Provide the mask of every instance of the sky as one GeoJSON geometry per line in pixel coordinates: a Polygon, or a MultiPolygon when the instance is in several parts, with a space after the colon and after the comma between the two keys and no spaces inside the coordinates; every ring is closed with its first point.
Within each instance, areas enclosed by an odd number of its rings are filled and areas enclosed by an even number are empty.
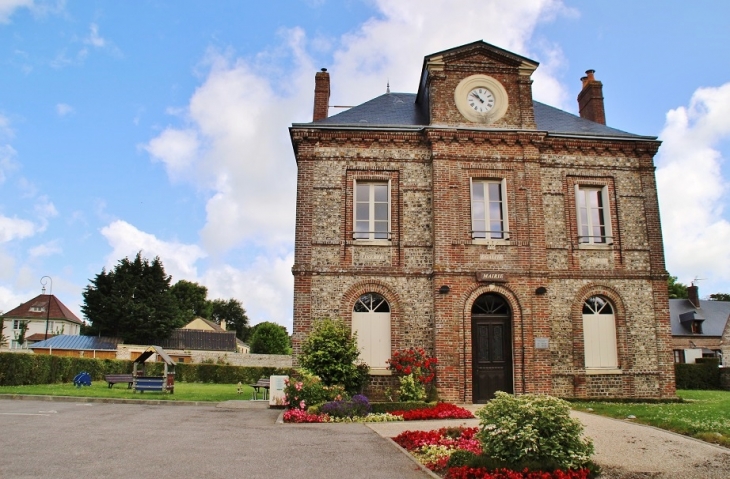
{"type": "Polygon", "coordinates": [[[253,324],[274,321],[292,330],[292,274],[296,184],[296,165],[287,129],[292,123],[311,122],[315,72],[325,66],[332,76],[331,105],[356,105],[386,92],[416,92],[424,55],[481,40],[540,62],[532,86],[536,100],[577,114],[577,96],[585,70],[596,69],[596,78],[603,82],[607,125],[633,133],[658,137],[663,143],[655,159],[668,272],[687,285],[696,280],[702,298],[716,292],[730,293],[730,164],[730,62],[728,58],[730,2],[702,0],[589,1],[567,0],[270,0],[262,3],[227,0],[139,0],[132,2],[93,0],[0,0],[0,311],[7,311],[41,293],[41,277],[50,276],[54,294],[81,318],[82,293],[91,278],[128,256],[160,257],[173,282],[183,279],[206,285],[210,298],[239,299],[253,324]]]}

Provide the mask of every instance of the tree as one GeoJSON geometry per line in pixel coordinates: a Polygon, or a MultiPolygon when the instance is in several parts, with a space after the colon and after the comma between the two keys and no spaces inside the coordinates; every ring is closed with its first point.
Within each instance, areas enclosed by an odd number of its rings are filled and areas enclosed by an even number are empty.
{"type": "Polygon", "coordinates": [[[208,291],[206,287],[197,283],[184,280],[180,280],[170,288],[171,293],[177,300],[179,309],[184,323],[188,323],[197,317],[202,317],[210,320],[213,307],[212,302],[208,301],[207,297],[208,291]]]}
{"type": "Polygon", "coordinates": [[[342,384],[349,393],[356,392],[364,385],[368,378],[368,369],[367,365],[355,363],[360,355],[356,342],[356,337],[342,320],[335,320],[327,318],[315,322],[309,335],[302,344],[302,352],[299,357],[300,363],[304,368],[320,377],[327,386],[342,384]]]}
{"type": "Polygon", "coordinates": [[[18,344],[22,347],[22,346],[26,341],[26,335],[28,327],[28,322],[26,321],[21,321],[20,324],[18,333],[16,333],[16,340],[18,344]]]}
{"type": "Polygon", "coordinates": [[[284,327],[275,323],[269,322],[264,322],[257,325],[255,331],[252,336],[250,342],[251,353],[258,354],[290,354],[291,352],[288,333],[284,327]]]}
{"type": "Polygon", "coordinates": [[[724,293],[715,293],[709,295],[709,299],[712,301],[730,301],[730,294],[724,293]]]}
{"type": "Polygon", "coordinates": [[[161,260],[156,256],[152,262],[142,257],[140,251],[132,261],[126,258],[119,261],[112,271],[102,270],[83,291],[84,302],[81,308],[84,315],[92,323],[87,330],[88,334],[118,337],[122,338],[125,343],[152,344],[169,336],[172,330],[183,325],[177,301],[170,290],[171,277],[165,273],[161,260]]]}
{"type": "Polygon", "coordinates": [[[4,347],[7,346],[8,342],[8,337],[3,334],[4,328],[4,317],[0,317],[0,347],[4,347]]]}
{"type": "Polygon", "coordinates": [[[677,281],[677,277],[669,275],[668,281],[669,299],[684,299],[688,298],[687,287],[685,284],[679,283],[677,281]]]}
{"type": "Polygon", "coordinates": [[[249,319],[246,315],[246,312],[239,301],[235,299],[224,300],[220,299],[211,301],[211,314],[208,319],[212,320],[218,324],[225,323],[227,330],[235,330],[237,338],[245,342],[247,334],[249,319]]]}

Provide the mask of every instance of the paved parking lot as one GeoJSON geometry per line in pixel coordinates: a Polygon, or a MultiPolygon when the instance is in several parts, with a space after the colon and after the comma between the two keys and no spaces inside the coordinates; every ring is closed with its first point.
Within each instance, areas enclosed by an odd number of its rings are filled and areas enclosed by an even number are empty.
{"type": "Polygon", "coordinates": [[[391,443],[366,426],[357,424],[303,425],[275,424],[280,411],[265,409],[243,409],[209,406],[171,406],[60,402],[28,400],[0,400],[0,478],[137,478],[144,477],[167,478],[330,478],[425,478],[430,477],[391,443]]]}

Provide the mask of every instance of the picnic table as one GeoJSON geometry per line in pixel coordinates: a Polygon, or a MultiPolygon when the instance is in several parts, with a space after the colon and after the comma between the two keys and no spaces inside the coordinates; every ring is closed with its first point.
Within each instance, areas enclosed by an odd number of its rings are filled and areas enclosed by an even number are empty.
{"type": "Polygon", "coordinates": [[[253,389],[252,400],[258,400],[258,395],[261,394],[262,396],[262,400],[267,400],[270,387],[270,379],[266,378],[261,378],[254,384],[249,384],[253,389]]]}

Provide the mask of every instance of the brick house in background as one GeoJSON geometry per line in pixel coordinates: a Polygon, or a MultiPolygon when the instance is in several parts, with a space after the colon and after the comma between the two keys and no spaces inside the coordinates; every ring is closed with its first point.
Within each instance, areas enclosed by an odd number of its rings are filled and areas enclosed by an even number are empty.
{"type": "Polygon", "coordinates": [[[726,367],[730,364],[730,302],[703,300],[699,299],[698,287],[693,284],[687,288],[688,299],[670,299],[669,304],[674,356],[674,363],[694,363],[696,358],[709,357],[715,357],[720,359],[722,365],[726,367]]]}
{"type": "Polygon", "coordinates": [[[357,332],[361,356],[371,367],[371,393],[394,382],[384,363],[394,350],[422,346],[438,358],[437,387],[442,400],[485,403],[498,390],[519,393],[545,393],[566,397],[670,397],[675,395],[665,268],[653,160],[660,143],[656,138],[632,134],[606,127],[601,83],[588,71],[579,97],[580,117],[532,100],[531,75],[539,65],[531,60],[481,41],[425,56],[417,94],[388,93],[328,118],[330,79],[325,69],[315,75],[314,119],[311,123],[292,124],[290,134],[298,166],[293,341],[295,356],[315,319],[339,316],[357,332]]]}
{"type": "Polygon", "coordinates": [[[54,295],[41,294],[0,316],[4,319],[2,334],[8,338],[8,348],[13,349],[26,349],[33,344],[58,334],[79,335],[82,321],[54,295]],[[18,340],[23,323],[27,326],[24,343],[20,344],[18,340]]]}

